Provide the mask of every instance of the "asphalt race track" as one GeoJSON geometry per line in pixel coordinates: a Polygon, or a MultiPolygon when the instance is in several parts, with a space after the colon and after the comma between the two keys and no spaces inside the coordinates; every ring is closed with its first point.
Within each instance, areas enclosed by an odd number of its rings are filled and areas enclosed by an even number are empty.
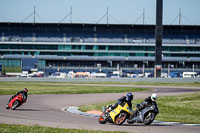
{"type": "MultiPolygon", "coordinates": [[[[106,124],[102,125],[98,123],[98,119],[94,117],[83,116],[61,111],[61,108],[65,107],[82,105],[114,100],[126,94],[122,93],[112,93],[107,94],[74,94],[52,95],[29,95],[27,102],[23,105],[14,111],[5,109],[5,106],[10,96],[6,95],[0,97],[0,123],[16,124],[20,124],[31,125],[38,124],[42,126],[54,127],[65,128],[70,128],[85,129],[94,130],[117,131],[123,131],[145,133],[200,133],[200,126],[188,126],[178,125],[154,123],[149,126],[145,126],[145,125],[136,123],[131,125],[126,123],[121,126],[117,126],[113,124],[106,124]]],[[[192,93],[200,91],[200,87],[194,87],[189,89],[185,87],[180,88],[174,87],[163,87],[157,88],[153,91],[157,92],[158,96],[171,95],[175,95],[188,93],[192,93]]],[[[138,92],[134,93],[134,98],[143,98],[147,96],[151,95],[151,92],[138,92]]],[[[148,88],[154,88],[153,86],[148,88]]]]}

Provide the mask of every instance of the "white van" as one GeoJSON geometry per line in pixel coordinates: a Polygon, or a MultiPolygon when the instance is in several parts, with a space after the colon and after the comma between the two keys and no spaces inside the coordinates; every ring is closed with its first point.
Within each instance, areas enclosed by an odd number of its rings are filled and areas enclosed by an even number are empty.
{"type": "Polygon", "coordinates": [[[67,74],[65,73],[60,72],[57,72],[53,73],[53,74],[48,77],[50,78],[66,78],[67,74]]]}
{"type": "Polygon", "coordinates": [[[93,73],[92,72],[90,76],[93,77],[99,78],[103,78],[107,77],[107,74],[102,72],[97,72],[99,73],[94,72],[93,73]]]}
{"type": "Polygon", "coordinates": [[[182,78],[188,78],[197,77],[197,73],[195,72],[183,72],[182,76],[184,77],[182,78]]]}

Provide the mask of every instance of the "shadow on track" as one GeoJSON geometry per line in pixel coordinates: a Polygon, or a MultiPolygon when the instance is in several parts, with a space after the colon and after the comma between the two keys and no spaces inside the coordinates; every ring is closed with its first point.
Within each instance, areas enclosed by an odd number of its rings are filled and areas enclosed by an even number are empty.
{"type": "Polygon", "coordinates": [[[46,111],[44,110],[32,109],[15,109],[15,111],[46,111]]]}
{"type": "Polygon", "coordinates": [[[128,126],[141,127],[149,127],[153,126],[158,127],[156,126],[160,127],[164,126],[162,127],[167,126],[174,126],[172,125],[168,125],[160,124],[154,123],[156,124],[145,125],[141,123],[142,124],[137,124],[139,123],[135,124],[123,124],[119,126],[128,126]]]}

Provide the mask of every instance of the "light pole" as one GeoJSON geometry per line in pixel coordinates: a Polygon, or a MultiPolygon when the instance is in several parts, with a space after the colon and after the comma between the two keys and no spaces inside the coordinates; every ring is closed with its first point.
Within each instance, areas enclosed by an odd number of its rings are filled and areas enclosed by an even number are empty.
{"type": "Polygon", "coordinates": [[[193,70],[193,74],[194,73],[194,69],[195,67],[194,62],[192,66],[193,70]]]}
{"type": "Polygon", "coordinates": [[[168,78],[170,74],[170,62],[168,65],[168,78]]]}
{"type": "Polygon", "coordinates": [[[143,62],[143,67],[142,74],[143,72],[143,77],[145,77],[145,64],[143,62]]]}

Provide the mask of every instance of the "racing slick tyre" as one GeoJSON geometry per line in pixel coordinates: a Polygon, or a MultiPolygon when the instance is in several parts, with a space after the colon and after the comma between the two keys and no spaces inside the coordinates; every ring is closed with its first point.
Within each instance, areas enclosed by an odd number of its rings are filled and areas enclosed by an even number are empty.
{"type": "Polygon", "coordinates": [[[106,117],[104,113],[102,113],[99,118],[99,123],[101,124],[105,124],[106,122],[106,117]]]}
{"type": "Polygon", "coordinates": [[[8,104],[6,105],[6,109],[9,109],[8,104]]]}
{"type": "Polygon", "coordinates": [[[15,101],[13,104],[11,109],[14,110],[18,107],[19,103],[19,101],[15,101]]]}
{"type": "Polygon", "coordinates": [[[130,124],[132,124],[136,122],[132,120],[134,119],[129,118],[128,120],[127,118],[127,123],[130,124]]]}
{"type": "Polygon", "coordinates": [[[121,113],[120,114],[116,116],[115,123],[115,124],[120,125],[122,125],[125,121],[128,115],[126,114],[128,113],[123,112],[121,113]]]}
{"type": "Polygon", "coordinates": [[[150,125],[153,121],[155,117],[155,112],[147,112],[144,117],[144,124],[146,125],[150,125]]]}

